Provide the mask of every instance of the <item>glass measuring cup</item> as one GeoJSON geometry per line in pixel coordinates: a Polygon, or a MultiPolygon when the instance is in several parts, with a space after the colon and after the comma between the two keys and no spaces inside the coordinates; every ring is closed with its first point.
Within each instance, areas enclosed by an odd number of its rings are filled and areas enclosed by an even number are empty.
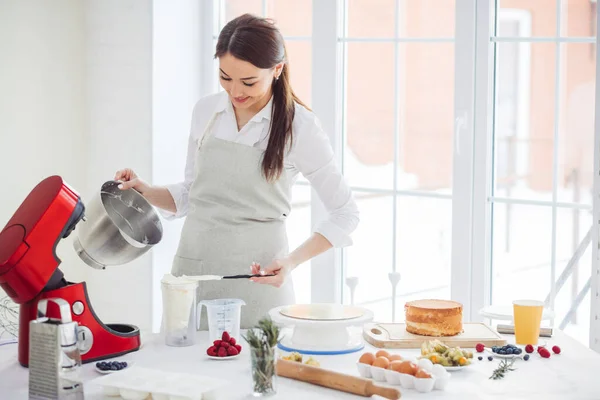
{"type": "Polygon", "coordinates": [[[206,306],[210,341],[220,340],[224,331],[226,331],[234,338],[239,339],[241,311],[241,306],[246,304],[242,299],[215,299],[213,300],[204,300],[199,303],[200,309],[202,305],[206,306]]]}
{"type": "Polygon", "coordinates": [[[161,285],[163,301],[162,331],[165,338],[166,345],[179,347],[195,345],[195,341],[197,326],[197,282],[184,279],[171,279],[163,278],[161,285]]]}

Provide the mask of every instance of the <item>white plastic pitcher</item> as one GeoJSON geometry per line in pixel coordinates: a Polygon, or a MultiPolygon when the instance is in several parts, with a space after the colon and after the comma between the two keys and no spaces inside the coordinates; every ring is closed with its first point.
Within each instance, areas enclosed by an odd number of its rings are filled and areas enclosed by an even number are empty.
{"type": "Polygon", "coordinates": [[[233,337],[239,341],[241,312],[241,306],[246,304],[242,299],[215,299],[213,300],[204,300],[199,303],[200,308],[199,313],[201,316],[201,305],[206,306],[210,341],[220,340],[224,331],[226,331],[233,337]]]}
{"type": "Polygon", "coordinates": [[[171,280],[163,278],[161,283],[163,300],[163,306],[162,331],[167,345],[177,347],[194,345],[195,341],[197,326],[197,290],[198,284],[196,281],[180,280],[171,280]]]}

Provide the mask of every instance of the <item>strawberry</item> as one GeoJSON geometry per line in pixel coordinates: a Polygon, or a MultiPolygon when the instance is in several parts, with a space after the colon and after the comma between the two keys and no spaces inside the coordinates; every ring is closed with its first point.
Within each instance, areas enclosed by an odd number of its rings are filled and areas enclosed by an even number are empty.
{"type": "Polygon", "coordinates": [[[228,356],[234,356],[239,354],[238,350],[235,347],[231,346],[227,349],[228,356]]]}
{"type": "Polygon", "coordinates": [[[230,344],[227,342],[223,341],[221,344],[221,347],[226,349],[230,347],[230,344]]]}
{"type": "Polygon", "coordinates": [[[238,353],[241,353],[242,348],[241,345],[237,344],[233,346],[237,349],[238,353]]]}
{"type": "Polygon", "coordinates": [[[222,335],[222,341],[227,342],[229,342],[230,338],[231,338],[228,332],[226,331],[224,331],[222,335]]]}
{"type": "Polygon", "coordinates": [[[219,358],[220,357],[226,357],[228,354],[227,350],[223,347],[220,347],[217,354],[219,358]]]}
{"type": "Polygon", "coordinates": [[[220,340],[215,340],[213,343],[216,348],[217,346],[217,348],[221,346],[222,341],[220,340]]]}
{"type": "Polygon", "coordinates": [[[231,337],[229,341],[229,343],[231,346],[235,346],[236,342],[236,339],[232,337],[231,337]]]}
{"type": "Polygon", "coordinates": [[[560,354],[561,352],[561,351],[560,347],[555,345],[555,346],[552,347],[552,351],[556,354],[560,354]]]}
{"type": "Polygon", "coordinates": [[[217,350],[215,346],[212,346],[207,349],[207,354],[210,356],[217,356],[217,350]]]}
{"type": "Polygon", "coordinates": [[[533,353],[534,349],[532,345],[530,344],[528,344],[527,346],[526,344],[525,351],[528,353],[533,353]]]}
{"type": "Polygon", "coordinates": [[[544,347],[542,347],[542,348],[538,350],[538,354],[539,353],[541,357],[546,358],[550,358],[551,355],[549,350],[544,347]]]}
{"type": "Polygon", "coordinates": [[[484,344],[480,343],[479,342],[476,346],[476,351],[480,353],[483,352],[485,347],[484,344]]]}

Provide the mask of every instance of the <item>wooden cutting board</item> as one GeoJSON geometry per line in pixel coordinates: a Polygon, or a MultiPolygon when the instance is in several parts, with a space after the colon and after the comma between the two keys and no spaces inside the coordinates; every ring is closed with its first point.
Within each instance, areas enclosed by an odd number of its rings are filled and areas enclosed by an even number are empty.
{"type": "Polygon", "coordinates": [[[475,348],[477,343],[482,343],[487,347],[498,346],[502,346],[506,344],[506,340],[501,337],[497,332],[488,326],[482,323],[463,323],[463,333],[450,337],[433,337],[417,335],[407,332],[404,323],[370,323],[363,326],[363,336],[368,343],[378,348],[402,349],[420,348],[422,343],[426,341],[438,339],[450,347],[475,348]]]}

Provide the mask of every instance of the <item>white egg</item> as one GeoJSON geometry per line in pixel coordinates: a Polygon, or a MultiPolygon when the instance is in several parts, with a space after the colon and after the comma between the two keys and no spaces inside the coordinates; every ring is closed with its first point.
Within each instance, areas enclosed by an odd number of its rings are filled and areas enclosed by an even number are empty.
{"type": "Polygon", "coordinates": [[[120,389],[120,395],[123,399],[128,400],[143,400],[147,398],[149,394],[149,392],[140,391],[127,389],[120,389]]]}
{"type": "Polygon", "coordinates": [[[108,386],[104,386],[104,388],[103,392],[105,396],[112,397],[120,396],[120,389],[116,387],[108,386]]]}
{"type": "Polygon", "coordinates": [[[428,372],[432,372],[433,370],[434,364],[428,359],[424,358],[424,359],[419,360],[418,365],[420,367],[426,371],[428,372]]]}
{"type": "Polygon", "coordinates": [[[443,366],[439,364],[435,364],[432,369],[432,373],[434,376],[438,376],[442,377],[446,375],[447,372],[443,366]]]}

